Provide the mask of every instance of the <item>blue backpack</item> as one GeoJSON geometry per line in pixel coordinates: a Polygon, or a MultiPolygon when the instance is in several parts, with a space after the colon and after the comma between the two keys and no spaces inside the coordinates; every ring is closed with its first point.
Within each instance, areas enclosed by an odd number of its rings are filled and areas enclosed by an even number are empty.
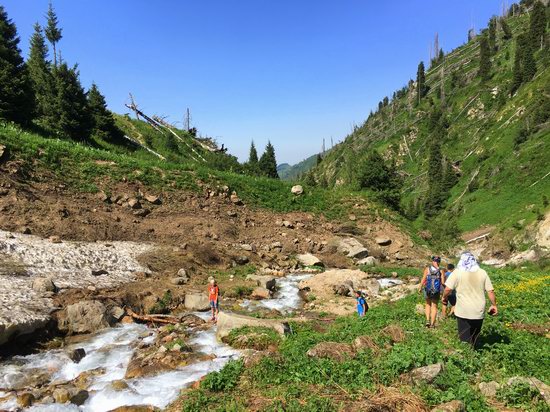
{"type": "Polygon", "coordinates": [[[425,289],[427,297],[431,298],[439,296],[441,287],[441,274],[439,269],[431,265],[429,268],[429,272],[427,276],[426,281],[425,289]]]}

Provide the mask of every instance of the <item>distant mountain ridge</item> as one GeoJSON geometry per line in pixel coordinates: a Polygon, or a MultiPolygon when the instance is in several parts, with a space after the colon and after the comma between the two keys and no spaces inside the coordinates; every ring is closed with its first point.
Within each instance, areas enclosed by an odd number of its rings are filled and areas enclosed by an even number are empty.
{"type": "Polygon", "coordinates": [[[279,176],[282,180],[297,180],[304,174],[313,168],[317,163],[318,153],[311,156],[294,165],[292,165],[285,163],[278,165],[277,169],[279,176]]]}

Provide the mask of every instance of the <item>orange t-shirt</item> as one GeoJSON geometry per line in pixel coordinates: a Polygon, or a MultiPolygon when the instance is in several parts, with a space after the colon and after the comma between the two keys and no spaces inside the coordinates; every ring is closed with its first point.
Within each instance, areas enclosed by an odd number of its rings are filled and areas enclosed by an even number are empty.
{"type": "Polygon", "coordinates": [[[218,299],[219,289],[217,285],[209,285],[208,289],[209,299],[211,301],[217,301],[218,299]]]}

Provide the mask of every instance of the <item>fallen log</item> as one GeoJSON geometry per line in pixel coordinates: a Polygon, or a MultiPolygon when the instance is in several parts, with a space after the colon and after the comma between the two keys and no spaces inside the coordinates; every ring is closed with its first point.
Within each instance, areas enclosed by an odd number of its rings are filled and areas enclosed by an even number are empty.
{"type": "Polygon", "coordinates": [[[131,309],[125,306],[125,310],[129,316],[136,320],[144,322],[156,323],[175,324],[180,323],[180,319],[170,315],[162,315],[158,314],[148,315],[141,315],[136,313],[131,309]]]}

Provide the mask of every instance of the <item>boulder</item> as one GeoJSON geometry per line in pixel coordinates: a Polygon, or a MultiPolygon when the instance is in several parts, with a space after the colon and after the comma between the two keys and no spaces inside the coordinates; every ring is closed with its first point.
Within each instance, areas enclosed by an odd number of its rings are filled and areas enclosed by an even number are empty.
{"type": "Polygon", "coordinates": [[[193,311],[205,311],[210,309],[210,305],[208,297],[205,293],[199,292],[188,292],[185,296],[184,305],[186,309],[193,311]]]}
{"type": "Polygon", "coordinates": [[[286,220],[282,222],[282,226],[290,229],[294,229],[294,227],[295,227],[293,223],[287,220],[286,220]]]}
{"type": "Polygon", "coordinates": [[[437,363],[426,366],[414,369],[409,373],[409,376],[413,382],[423,382],[430,383],[441,373],[443,369],[443,365],[441,363],[437,363]]]}
{"type": "Polygon", "coordinates": [[[81,389],[79,390],[74,391],[74,393],[71,393],[70,400],[71,403],[76,405],[79,406],[83,405],[85,401],[89,398],[89,394],[87,390],[81,389]]]}
{"type": "Polygon", "coordinates": [[[109,313],[114,320],[119,321],[124,317],[126,313],[124,309],[119,306],[114,306],[110,308],[109,313]]]}
{"type": "Polygon", "coordinates": [[[425,305],[419,303],[415,305],[415,312],[419,315],[425,315],[425,305]]]}
{"type": "Polygon", "coordinates": [[[335,245],[338,252],[346,255],[351,258],[356,259],[362,259],[368,256],[368,250],[355,238],[350,237],[348,238],[337,238],[332,241],[333,245],[335,245]]]}
{"type": "Polygon", "coordinates": [[[67,306],[58,317],[58,327],[61,331],[69,334],[90,333],[110,326],[112,321],[104,305],[98,301],[85,300],[67,306]]]}
{"type": "Polygon", "coordinates": [[[333,285],[333,290],[335,294],[342,296],[352,296],[354,292],[353,283],[352,281],[348,280],[340,284],[337,284],[333,285]]]}
{"type": "Polygon", "coordinates": [[[530,378],[517,376],[510,378],[507,382],[508,387],[517,383],[523,383],[527,384],[532,388],[539,391],[540,394],[544,399],[548,406],[550,403],[550,386],[538,379],[533,377],[528,377],[530,378]]]}
{"type": "Polygon", "coordinates": [[[36,400],[34,395],[33,394],[29,392],[25,392],[17,395],[17,405],[23,408],[27,408],[33,405],[36,400]]]}
{"type": "Polygon", "coordinates": [[[271,291],[274,291],[276,287],[276,280],[277,279],[272,276],[266,275],[249,275],[245,278],[248,280],[251,280],[256,282],[258,286],[267,289],[271,291]]]}
{"type": "Polygon", "coordinates": [[[314,254],[307,253],[305,254],[299,254],[297,257],[298,262],[302,265],[307,267],[311,267],[316,266],[320,267],[324,266],[320,259],[313,255],[314,254]]]}
{"type": "Polygon", "coordinates": [[[238,256],[234,259],[236,264],[239,265],[245,265],[249,263],[249,258],[246,256],[244,255],[240,255],[242,256],[238,256]]]}
{"type": "Polygon", "coordinates": [[[86,355],[85,349],[81,348],[76,348],[69,353],[69,358],[75,363],[79,363],[86,355]]]}
{"type": "Polygon", "coordinates": [[[356,352],[359,352],[364,351],[368,349],[372,350],[374,352],[378,352],[379,349],[375,342],[372,339],[372,338],[366,335],[362,335],[364,336],[359,336],[354,340],[352,344],[353,348],[356,352]]]}
{"type": "Polygon", "coordinates": [[[481,382],[478,386],[481,393],[486,397],[492,398],[496,396],[497,392],[500,388],[500,384],[494,381],[490,381],[492,382],[481,382]]]}
{"type": "Polygon", "coordinates": [[[50,278],[37,278],[33,280],[32,285],[32,289],[39,292],[55,292],[57,289],[56,285],[53,282],[50,278]]]}
{"type": "Polygon", "coordinates": [[[54,389],[52,395],[56,403],[62,404],[66,403],[70,401],[70,395],[69,390],[63,387],[59,387],[59,388],[54,389]]]}
{"type": "Polygon", "coordinates": [[[190,280],[186,277],[174,277],[170,279],[170,283],[177,286],[180,285],[184,285],[190,280]]]}
{"type": "Polygon", "coordinates": [[[321,342],[316,345],[307,351],[307,356],[314,358],[320,358],[331,359],[338,362],[341,362],[354,357],[355,353],[352,346],[348,344],[339,342],[321,342]]]}
{"type": "Polygon", "coordinates": [[[362,290],[366,289],[367,290],[369,295],[374,296],[378,295],[380,292],[380,283],[375,279],[373,279],[369,278],[357,283],[358,284],[354,283],[354,288],[357,290],[361,289],[362,290]]]}
{"type": "Polygon", "coordinates": [[[359,260],[355,263],[359,266],[365,266],[372,267],[378,265],[379,263],[378,259],[377,259],[373,256],[366,256],[368,257],[359,260]]]}
{"type": "Polygon", "coordinates": [[[246,251],[253,251],[254,249],[252,245],[248,244],[242,244],[240,245],[241,249],[242,249],[246,251]]]}
{"type": "Polygon", "coordinates": [[[291,188],[291,193],[298,196],[303,194],[304,192],[304,190],[302,186],[300,185],[296,185],[291,188]]]}
{"type": "Polygon", "coordinates": [[[134,198],[130,198],[128,201],[128,206],[133,209],[140,209],[142,206],[138,199],[134,198]]]}
{"type": "Polygon", "coordinates": [[[155,195],[146,195],[145,198],[146,201],[150,203],[155,205],[159,205],[162,203],[160,197],[155,195]]]}
{"type": "Polygon", "coordinates": [[[271,297],[271,295],[270,291],[266,288],[260,287],[256,287],[252,292],[250,296],[252,300],[253,299],[256,300],[260,300],[267,299],[271,297]]]}
{"type": "Polygon", "coordinates": [[[383,246],[387,246],[391,244],[392,242],[390,238],[386,236],[377,236],[375,239],[375,241],[378,245],[383,246]]]}
{"type": "Polygon", "coordinates": [[[254,327],[265,327],[273,329],[280,334],[283,335],[290,333],[290,327],[288,323],[280,320],[270,319],[262,319],[250,317],[233,313],[221,312],[220,311],[217,322],[217,336],[219,340],[229,335],[231,330],[247,326],[254,327]]]}
{"type": "Polygon", "coordinates": [[[452,400],[454,401],[447,402],[436,406],[430,411],[434,412],[462,412],[466,410],[463,402],[459,400],[452,400]]]}

